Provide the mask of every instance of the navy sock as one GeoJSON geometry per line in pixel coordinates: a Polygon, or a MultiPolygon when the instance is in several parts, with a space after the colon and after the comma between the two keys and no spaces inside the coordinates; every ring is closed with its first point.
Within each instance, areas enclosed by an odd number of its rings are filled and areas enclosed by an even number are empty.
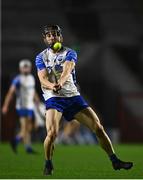
{"type": "Polygon", "coordinates": [[[45,166],[48,168],[53,169],[53,167],[52,160],[45,160],[45,166]]]}
{"type": "Polygon", "coordinates": [[[26,152],[30,152],[28,153],[33,152],[33,150],[31,146],[32,145],[27,145],[25,146],[26,152]]]}
{"type": "Polygon", "coordinates": [[[109,156],[110,160],[114,163],[114,162],[118,162],[119,160],[116,155],[117,154],[113,154],[109,156]]]}
{"type": "Polygon", "coordinates": [[[16,136],[14,140],[16,145],[18,145],[21,140],[21,137],[17,136],[16,136]]]}

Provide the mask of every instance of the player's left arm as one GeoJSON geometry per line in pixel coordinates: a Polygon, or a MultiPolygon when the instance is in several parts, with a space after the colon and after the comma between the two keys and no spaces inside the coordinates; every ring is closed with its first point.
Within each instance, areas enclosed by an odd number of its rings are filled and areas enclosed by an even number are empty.
{"type": "Polygon", "coordinates": [[[65,61],[63,65],[63,71],[60,78],[58,82],[58,84],[62,87],[64,84],[68,79],[71,73],[75,66],[75,62],[73,61],[65,61]]]}
{"type": "Polygon", "coordinates": [[[63,71],[60,78],[58,82],[57,89],[59,88],[60,89],[68,79],[71,73],[74,68],[77,61],[77,54],[74,50],[70,50],[67,54],[65,60],[65,61],[63,65],[63,71]]]}

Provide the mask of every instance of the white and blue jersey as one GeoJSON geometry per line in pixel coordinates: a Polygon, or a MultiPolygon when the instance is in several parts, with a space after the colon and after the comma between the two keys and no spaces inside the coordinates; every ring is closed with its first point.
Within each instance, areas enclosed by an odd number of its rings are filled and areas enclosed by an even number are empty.
{"type": "Polygon", "coordinates": [[[34,75],[28,74],[30,75],[24,75],[20,74],[18,75],[13,79],[12,84],[12,85],[16,87],[16,109],[19,115],[22,116],[26,115],[28,112],[28,114],[32,114],[34,112],[32,112],[34,108],[34,102],[35,86],[35,80],[33,76],[34,75]]]}
{"type": "MultiPolygon", "coordinates": [[[[66,47],[62,47],[64,48],[59,52],[57,53],[53,53],[51,49],[47,49],[40,53],[36,58],[36,66],[38,70],[46,69],[48,74],[48,79],[50,82],[54,82],[56,83],[60,77],[63,70],[63,65],[65,61],[74,61],[76,64],[77,60],[77,55],[75,51],[66,47]]],[[[75,69],[71,72],[71,73],[68,79],[63,86],[59,93],[56,93],[51,90],[48,90],[43,87],[41,87],[43,92],[44,99],[46,100],[52,97],[70,97],[75,96],[80,94],[78,91],[76,86],[75,69]]]]}
{"type": "MultiPolygon", "coordinates": [[[[82,97],[81,97],[76,85],[75,69],[73,69],[69,77],[62,87],[60,91],[57,93],[52,90],[47,89],[41,86],[43,92],[44,100],[45,98],[46,109],[50,109],[51,108],[56,109],[61,112],[62,112],[64,117],[68,120],[72,120],[75,114],[81,110],[87,107],[88,105],[82,97]]],[[[63,65],[65,61],[73,61],[76,65],[77,61],[77,53],[73,50],[69,48],[65,47],[63,47],[59,52],[55,53],[49,48],[46,49],[36,56],[36,61],[35,63],[38,71],[45,69],[47,70],[47,75],[48,73],[47,80],[52,83],[56,83],[60,78],[61,75],[63,71],[63,65]]]]}

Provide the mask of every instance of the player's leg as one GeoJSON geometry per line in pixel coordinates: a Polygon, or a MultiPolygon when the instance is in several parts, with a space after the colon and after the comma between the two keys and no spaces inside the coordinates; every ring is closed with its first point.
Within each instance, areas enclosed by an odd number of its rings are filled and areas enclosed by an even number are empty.
{"type": "Polygon", "coordinates": [[[71,136],[76,132],[78,131],[80,127],[80,123],[78,121],[74,120],[72,120],[72,121],[67,123],[64,127],[64,135],[67,137],[71,136]]]}
{"type": "Polygon", "coordinates": [[[22,140],[24,143],[25,139],[25,135],[24,137],[26,129],[26,124],[25,117],[19,117],[20,126],[20,130],[13,140],[11,142],[12,148],[15,153],[17,153],[17,147],[18,145],[22,140]]]}
{"type": "Polygon", "coordinates": [[[64,125],[63,132],[61,135],[61,137],[62,143],[67,144],[73,144],[77,143],[77,140],[76,135],[79,130],[80,126],[80,123],[77,121],[73,119],[72,121],[68,122],[64,125]]]}
{"type": "Polygon", "coordinates": [[[18,134],[17,133],[17,137],[21,138],[21,141],[22,139],[25,146],[25,148],[27,152],[31,152],[32,151],[31,144],[31,133],[30,135],[31,129],[31,122],[32,122],[31,118],[27,117],[23,117],[25,116],[21,117],[20,118],[20,130],[18,134]]]}
{"type": "Polygon", "coordinates": [[[61,117],[62,117],[62,113],[57,111],[58,110],[52,109],[48,109],[46,113],[46,125],[47,135],[44,142],[45,159],[46,161],[45,160],[45,165],[44,174],[47,175],[53,174],[52,173],[53,169],[52,160],[54,145],[54,142],[59,130],[59,126],[61,117]]]}
{"type": "Polygon", "coordinates": [[[75,115],[77,116],[75,116],[78,121],[84,124],[90,129],[94,132],[95,132],[97,137],[98,141],[103,149],[106,151],[109,156],[113,154],[114,152],[114,150],[110,140],[99,120],[97,116],[91,108],[87,108],[85,109],[80,112],[75,115]]]}
{"type": "Polygon", "coordinates": [[[51,157],[53,157],[55,146],[54,142],[53,141],[51,148],[51,157]]]}
{"type": "Polygon", "coordinates": [[[112,144],[109,138],[100,122],[100,121],[95,112],[89,107],[84,109],[75,115],[75,117],[77,120],[85,125],[94,132],[95,132],[97,137],[98,141],[103,149],[105,150],[113,164],[114,169],[119,169],[123,168],[125,169],[129,169],[131,168],[133,164],[129,162],[123,162],[119,160],[115,154],[112,144]]]}
{"type": "Polygon", "coordinates": [[[31,140],[31,134],[33,127],[32,117],[26,117],[25,121],[26,123],[26,128],[24,132],[25,132],[24,137],[24,142],[25,148],[27,153],[33,153],[31,154],[36,153],[33,149],[32,147],[31,140]]]}

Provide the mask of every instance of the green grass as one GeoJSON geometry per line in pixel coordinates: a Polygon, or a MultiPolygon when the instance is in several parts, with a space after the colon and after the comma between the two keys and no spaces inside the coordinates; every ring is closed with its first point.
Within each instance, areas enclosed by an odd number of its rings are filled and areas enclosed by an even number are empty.
{"type": "MultiPolygon", "coordinates": [[[[97,145],[93,146],[67,146],[57,145],[55,152],[53,161],[55,168],[54,174],[48,178],[62,179],[63,178],[67,179],[70,178],[78,178],[85,179],[83,178],[91,179],[89,178],[96,179],[104,178],[111,179],[121,178],[123,179],[128,178],[130,179],[143,178],[143,145],[116,145],[115,148],[118,155],[124,160],[129,160],[134,162],[134,166],[131,170],[125,171],[127,170],[114,171],[108,158],[104,152],[97,145]]],[[[10,146],[7,144],[0,144],[0,178],[19,178],[17,179],[24,178],[38,178],[43,179],[48,177],[43,176],[44,155],[43,150],[43,144],[35,144],[34,147],[40,153],[37,155],[30,155],[26,154],[21,144],[19,148],[19,153],[16,155],[12,152],[10,146]]]]}

